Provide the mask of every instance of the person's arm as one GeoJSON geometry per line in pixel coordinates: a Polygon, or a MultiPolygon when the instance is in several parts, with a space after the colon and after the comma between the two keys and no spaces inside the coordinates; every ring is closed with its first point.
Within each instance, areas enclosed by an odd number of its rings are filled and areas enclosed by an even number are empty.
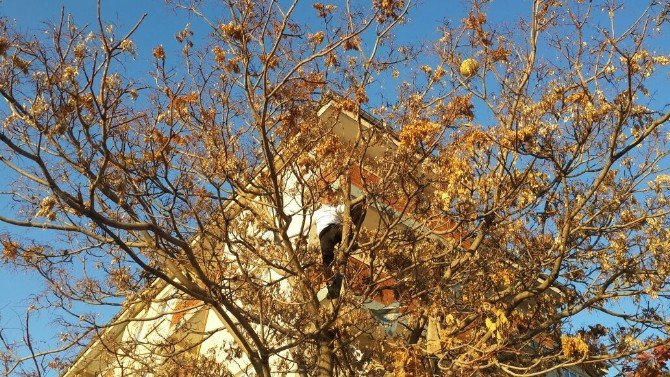
{"type": "MultiPolygon", "coordinates": [[[[352,199],[349,203],[351,208],[366,200],[366,196],[362,195],[358,197],[354,199],[352,199]]],[[[335,207],[337,212],[341,214],[344,213],[345,209],[345,204],[340,204],[335,207]]]]}
{"type": "MultiPolygon", "coordinates": [[[[366,200],[366,195],[367,194],[363,193],[364,194],[350,201],[350,206],[353,206],[358,204],[366,200]]],[[[343,175],[339,177],[339,188],[344,187],[348,184],[347,179],[347,177],[343,175]]]]}
{"type": "Polygon", "coordinates": [[[353,206],[357,204],[366,200],[366,195],[364,194],[350,201],[350,205],[353,206]]]}

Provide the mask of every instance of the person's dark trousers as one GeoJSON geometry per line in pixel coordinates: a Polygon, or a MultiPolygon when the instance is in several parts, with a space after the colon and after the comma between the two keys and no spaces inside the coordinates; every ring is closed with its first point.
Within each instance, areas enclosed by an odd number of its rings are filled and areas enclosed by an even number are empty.
{"type": "Polygon", "coordinates": [[[335,246],[341,242],[342,238],[342,224],[331,224],[324,228],[319,235],[320,244],[321,248],[322,259],[324,267],[328,267],[333,263],[334,259],[334,252],[335,246]]]}
{"type": "MultiPolygon", "coordinates": [[[[326,276],[329,281],[332,277],[332,264],[334,260],[334,252],[336,245],[342,241],[342,235],[343,229],[342,224],[330,224],[320,232],[319,236],[323,263],[326,276]]],[[[365,201],[361,201],[350,208],[350,215],[352,222],[352,227],[350,231],[349,238],[351,240],[356,232],[360,227],[364,219],[366,212],[365,201]]],[[[341,277],[337,276],[332,284],[331,284],[338,293],[341,282],[341,277]]]]}

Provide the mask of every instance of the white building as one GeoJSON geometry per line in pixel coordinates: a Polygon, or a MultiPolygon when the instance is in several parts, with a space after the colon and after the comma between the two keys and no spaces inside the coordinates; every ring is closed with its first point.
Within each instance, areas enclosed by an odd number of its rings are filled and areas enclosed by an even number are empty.
{"type": "MultiPolygon", "coordinates": [[[[171,355],[176,353],[185,359],[201,357],[210,357],[225,365],[230,375],[239,376],[253,374],[253,369],[246,356],[235,351],[234,338],[217,312],[197,301],[178,297],[176,289],[157,279],[142,293],[148,298],[145,303],[139,303],[124,308],[113,320],[113,325],[106,328],[83,350],[73,365],[65,372],[64,376],[118,376],[151,375],[147,371],[159,369],[165,360],[162,350],[167,346],[171,355]]],[[[332,132],[344,140],[352,140],[358,128],[359,120],[353,114],[338,110],[331,102],[319,111],[319,117],[332,126],[332,132]]],[[[394,322],[398,315],[398,310],[389,312],[385,318],[382,312],[370,312],[371,321],[377,320],[375,328],[360,337],[361,347],[375,347],[375,338],[395,331],[394,322]]],[[[297,367],[291,360],[291,356],[287,351],[271,358],[270,363],[285,372],[284,375],[298,374],[297,367]]],[[[394,298],[392,292],[384,291],[366,304],[370,307],[388,307],[393,305],[394,298]]],[[[556,377],[586,377],[599,374],[576,369],[551,371],[547,376],[556,377]]],[[[302,206],[296,198],[287,195],[285,199],[287,212],[295,216],[302,216],[302,206]]],[[[381,225],[380,214],[372,207],[368,212],[363,226],[374,229],[381,225]]],[[[377,145],[370,148],[368,154],[373,157],[382,153],[388,148],[394,148],[395,140],[385,139],[377,145]]],[[[267,269],[263,273],[269,282],[283,278],[278,271],[267,269]]],[[[292,221],[290,235],[294,236],[303,232],[302,221],[292,221]]],[[[367,130],[374,133],[375,121],[366,115],[361,121],[367,130]]],[[[290,297],[290,288],[284,279],[282,288],[290,297]]],[[[356,182],[358,178],[352,177],[354,194],[357,194],[356,182]]],[[[189,375],[189,370],[180,370],[177,375],[189,375]]],[[[292,185],[295,180],[288,177],[285,184],[292,185]]],[[[356,310],[367,311],[362,306],[356,310]]],[[[388,285],[395,283],[390,278],[388,285]]],[[[308,218],[306,224],[312,223],[308,218]]]]}

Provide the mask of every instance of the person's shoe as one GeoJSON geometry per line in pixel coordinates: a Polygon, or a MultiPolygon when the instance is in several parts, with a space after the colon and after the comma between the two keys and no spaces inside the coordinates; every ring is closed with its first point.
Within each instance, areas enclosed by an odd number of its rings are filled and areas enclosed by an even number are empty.
{"type": "Polygon", "coordinates": [[[334,299],[339,297],[341,292],[343,277],[341,274],[337,274],[331,283],[327,285],[327,292],[328,290],[327,298],[330,299],[334,299]]]}

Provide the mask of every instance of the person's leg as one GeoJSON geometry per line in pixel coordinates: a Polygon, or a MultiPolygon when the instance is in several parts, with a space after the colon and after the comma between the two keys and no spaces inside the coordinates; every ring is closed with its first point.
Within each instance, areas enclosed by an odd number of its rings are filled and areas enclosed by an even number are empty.
{"type": "Polygon", "coordinates": [[[360,229],[365,217],[367,209],[365,200],[362,201],[351,206],[350,211],[350,215],[352,226],[349,232],[348,238],[350,243],[354,236],[360,229]]]}
{"type": "MultiPolygon", "coordinates": [[[[324,253],[324,264],[327,260],[329,261],[328,270],[331,271],[326,273],[328,277],[327,290],[327,299],[333,299],[339,297],[341,290],[344,276],[340,273],[333,273],[331,264],[334,259],[334,247],[342,241],[342,233],[343,229],[341,224],[336,224],[336,231],[332,231],[334,235],[332,239],[324,238],[328,247],[332,244],[329,259],[324,253]]],[[[365,216],[366,210],[365,202],[364,200],[350,207],[350,215],[352,222],[352,227],[349,234],[349,240],[352,240],[355,233],[359,230],[365,216]]]]}
{"type": "MultiPolygon", "coordinates": [[[[326,298],[331,299],[338,297],[341,288],[342,278],[340,274],[334,274],[332,267],[334,260],[334,250],[337,244],[341,243],[342,235],[342,228],[340,224],[331,224],[322,231],[319,236],[320,240],[323,264],[325,278],[326,280],[326,284],[324,297],[318,299],[321,300],[326,298]]],[[[317,298],[319,295],[317,292],[317,298]]]]}
{"type": "Polygon", "coordinates": [[[350,211],[350,215],[352,223],[354,226],[355,230],[358,230],[362,224],[365,217],[367,208],[366,204],[366,200],[363,200],[351,206],[350,211]]]}
{"type": "Polygon", "coordinates": [[[321,231],[319,235],[323,265],[324,269],[327,273],[326,278],[330,278],[331,274],[330,272],[332,264],[334,260],[334,250],[336,245],[341,242],[342,232],[341,226],[337,224],[331,224],[321,231]]]}

